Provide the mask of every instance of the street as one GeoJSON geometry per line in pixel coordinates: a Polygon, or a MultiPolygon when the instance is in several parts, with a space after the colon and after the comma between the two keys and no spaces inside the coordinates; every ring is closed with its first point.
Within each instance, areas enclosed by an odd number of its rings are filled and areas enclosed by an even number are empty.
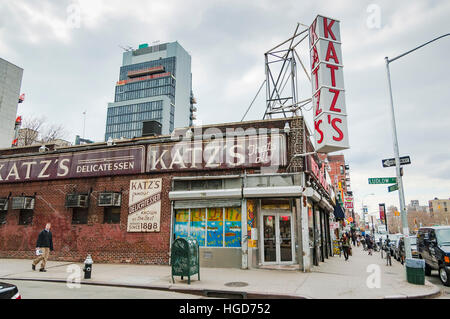
{"type": "Polygon", "coordinates": [[[434,284],[441,289],[441,295],[438,297],[436,298],[441,299],[450,299],[450,287],[447,287],[443,285],[439,278],[438,271],[432,271],[431,274],[431,276],[426,276],[425,279],[434,284]]]}
{"type": "Polygon", "coordinates": [[[205,299],[206,297],[181,293],[170,292],[158,290],[146,289],[136,289],[106,286],[86,285],[80,285],[80,288],[70,288],[64,283],[60,283],[37,281],[11,280],[2,282],[13,284],[17,286],[21,295],[22,299],[205,299]]]}

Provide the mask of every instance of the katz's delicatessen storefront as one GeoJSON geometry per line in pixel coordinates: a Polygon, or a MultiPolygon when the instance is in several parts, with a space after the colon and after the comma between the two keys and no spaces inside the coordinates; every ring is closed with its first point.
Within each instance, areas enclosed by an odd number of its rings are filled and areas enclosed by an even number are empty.
{"type": "Polygon", "coordinates": [[[168,264],[171,244],[176,238],[191,236],[196,238],[200,245],[201,266],[246,268],[275,265],[299,265],[300,269],[309,270],[314,261],[316,233],[308,219],[308,207],[315,203],[324,215],[321,219],[323,256],[329,247],[326,226],[333,210],[331,198],[310,168],[310,162],[294,155],[303,151],[304,126],[302,117],[293,118],[235,123],[180,129],[174,135],[118,141],[113,145],[101,143],[55,149],[50,145],[50,150],[43,153],[32,147],[0,150],[0,257],[32,258],[37,235],[47,222],[51,222],[55,240],[55,249],[50,259],[56,260],[79,261],[84,259],[89,252],[97,262],[126,262],[148,264],[168,264]]]}

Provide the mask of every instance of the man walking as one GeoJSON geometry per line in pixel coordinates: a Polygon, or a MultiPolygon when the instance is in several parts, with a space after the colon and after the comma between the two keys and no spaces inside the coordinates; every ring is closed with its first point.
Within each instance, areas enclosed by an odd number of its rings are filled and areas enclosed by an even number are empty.
{"type": "Polygon", "coordinates": [[[42,272],[46,272],[45,268],[49,255],[50,251],[53,251],[52,233],[50,231],[51,224],[47,223],[44,230],[41,231],[39,235],[37,240],[36,247],[37,250],[41,250],[42,253],[37,258],[33,260],[32,267],[33,270],[36,270],[36,265],[40,262],[42,261],[40,271],[42,272]]]}

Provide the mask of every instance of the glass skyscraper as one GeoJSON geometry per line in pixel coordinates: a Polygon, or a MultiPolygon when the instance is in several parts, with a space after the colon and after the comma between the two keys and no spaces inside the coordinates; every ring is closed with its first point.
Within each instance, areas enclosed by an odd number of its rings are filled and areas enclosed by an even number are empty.
{"type": "Polygon", "coordinates": [[[11,147],[15,134],[14,130],[17,113],[19,99],[23,73],[23,69],[1,58],[0,59],[0,148],[7,148],[11,147]]]}
{"type": "Polygon", "coordinates": [[[191,57],[178,42],[173,42],[151,46],[144,44],[139,46],[139,49],[123,52],[123,63],[120,69],[119,79],[116,85],[114,102],[108,104],[105,140],[124,137],[129,138],[142,136],[143,121],[153,120],[157,121],[162,125],[161,134],[169,134],[177,127],[186,127],[192,125],[194,106],[195,100],[192,94],[191,57]]]}

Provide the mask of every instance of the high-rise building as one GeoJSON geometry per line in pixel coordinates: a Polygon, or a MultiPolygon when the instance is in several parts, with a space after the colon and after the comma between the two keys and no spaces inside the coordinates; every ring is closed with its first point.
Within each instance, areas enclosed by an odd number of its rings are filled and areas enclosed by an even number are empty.
{"type": "Polygon", "coordinates": [[[15,132],[14,131],[21,85],[23,73],[23,69],[1,58],[0,59],[0,148],[4,148],[11,147],[14,137],[15,132]]]}
{"type": "Polygon", "coordinates": [[[136,51],[131,49],[123,53],[123,62],[120,70],[119,79],[116,85],[114,102],[108,104],[105,140],[124,137],[129,138],[142,136],[143,122],[150,121],[155,121],[159,123],[161,128],[161,134],[169,134],[177,127],[184,127],[191,126],[194,118],[195,102],[192,92],[191,57],[178,42],[174,42],[150,46],[142,43],[136,51]]]}

